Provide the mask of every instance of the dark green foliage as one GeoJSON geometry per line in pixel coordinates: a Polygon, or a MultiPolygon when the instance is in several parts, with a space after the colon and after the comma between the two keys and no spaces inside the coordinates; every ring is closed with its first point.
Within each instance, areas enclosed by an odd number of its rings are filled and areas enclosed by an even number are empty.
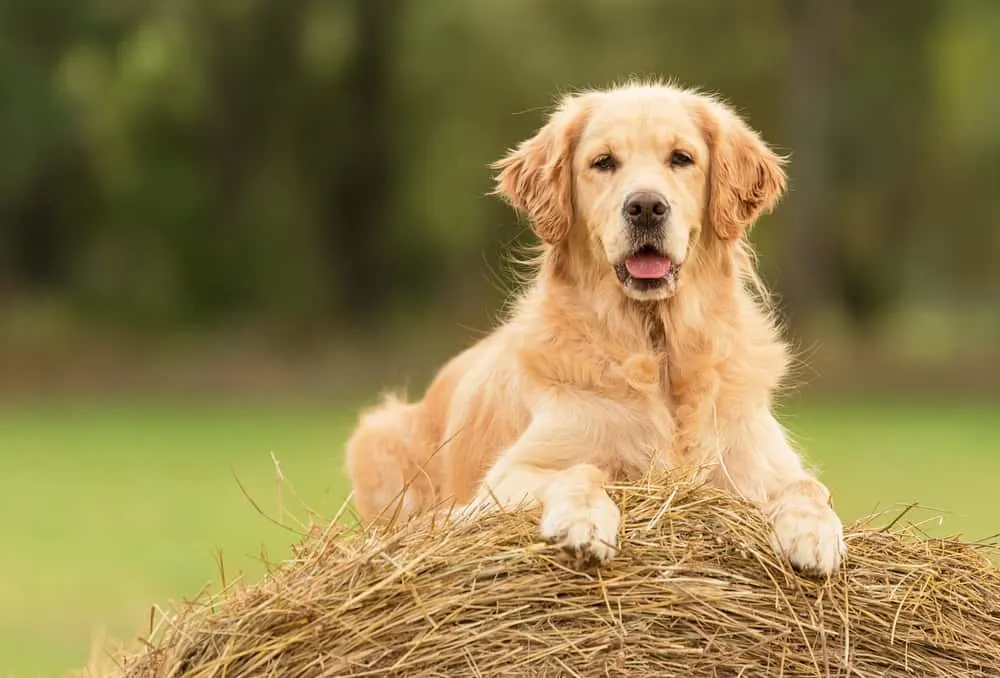
{"type": "Polygon", "coordinates": [[[463,299],[487,299],[501,244],[523,237],[523,224],[491,197],[487,164],[537,127],[558,92],[640,76],[661,76],[719,92],[736,104],[778,149],[793,155],[788,203],[756,231],[765,269],[796,318],[832,307],[864,328],[907,300],[961,295],[987,300],[996,290],[1000,108],[993,64],[1000,63],[1000,6],[994,3],[783,1],[652,2],[485,0],[469,4],[435,0],[313,0],[129,3],[106,0],[5,0],[0,15],[0,296],[18,299],[52,295],[109,324],[167,326],[226,323],[237,317],[335,327],[348,317],[377,321],[395,308],[419,309],[463,299]]]}

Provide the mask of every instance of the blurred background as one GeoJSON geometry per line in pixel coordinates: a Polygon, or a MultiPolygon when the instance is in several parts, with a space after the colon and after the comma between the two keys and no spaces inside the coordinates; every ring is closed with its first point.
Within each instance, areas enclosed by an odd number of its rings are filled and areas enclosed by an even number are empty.
{"type": "Polygon", "coordinates": [[[244,573],[251,580],[284,556],[310,520],[330,519],[347,495],[340,450],[356,411],[387,385],[406,385],[417,395],[442,361],[489,329],[512,282],[506,256],[531,233],[494,197],[487,164],[537,128],[559,92],[657,75],[723,94],[791,163],[788,199],[752,231],[764,276],[775,289],[800,358],[782,418],[832,489],[838,509],[849,520],[917,500],[929,509],[910,515],[932,533],[984,538],[1000,530],[1000,78],[1000,4],[992,0],[715,0],[699,3],[668,0],[213,0],[0,0],[0,611],[0,675],[60,675],[83,664],[104,635],[129,641],[149,630],[152,606],[164,607],[244,573]]]}

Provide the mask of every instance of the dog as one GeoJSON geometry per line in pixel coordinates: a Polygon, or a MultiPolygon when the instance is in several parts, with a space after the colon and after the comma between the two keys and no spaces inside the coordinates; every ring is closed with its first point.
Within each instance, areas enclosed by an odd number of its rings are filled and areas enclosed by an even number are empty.
{"type": "Polygon", "coordinates": [[[446,363],[417,403],[392,395],[362,413],[346,448],[346,467],[359,517],[370,523],[422,514],[451,501],[467,514],[486,509],[540,509],[540,536],[599,564],[616,555],[621,514],[605,489],[609,482],[631,482],[663,469],[687,472],[759,505],[770,524],[772,545],[799,571],[827,577],[837,571],[846,552],[842,524],[832,507],[830,492],[806,467],[773,414],[772,397],[785,375],[790,356],[756,271],[747,231],[760,215],[773,209],[786,187],[785,163],[728,104],[712,95],[662,82],[630,82],[564,95],[540,129],[491,166],[497,171],[495,192],[529,220],[540,241],[536,267],[505,318],[490,334],[446,363]]]}

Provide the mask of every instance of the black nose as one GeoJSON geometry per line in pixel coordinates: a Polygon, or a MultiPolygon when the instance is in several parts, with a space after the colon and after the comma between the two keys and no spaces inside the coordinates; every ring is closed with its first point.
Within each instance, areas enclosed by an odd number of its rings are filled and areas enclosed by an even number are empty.
{"type": "Polygon", "coordinates": [[[627,197],[623,210],[625,217],[630,224],[637,227],[649,228],[662,225],[669,212],[669,205],[661,194],[654,192],[636,192],[627,197]]]}

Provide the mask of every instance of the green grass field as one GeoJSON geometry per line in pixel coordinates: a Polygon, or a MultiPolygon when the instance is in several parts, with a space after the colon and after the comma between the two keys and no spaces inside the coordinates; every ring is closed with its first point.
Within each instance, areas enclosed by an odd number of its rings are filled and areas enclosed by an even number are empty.
{"type": "MultiPolygon", "coordinates": [[[[340,448],[354,415],[349,409],[317,405],[91,404],[65,403],[0,408],[0,513],[3,517],[0,591],[0,676],[56,676],[85,663],[94,634],[104,628],[112,637],[133,638],[148,622],[151,606],[193,595],[207,582],[218,583],[217,552],[221,548],[229,577],[240,571],[258,577],[262,545],[273,562],[284,557],[295,537],[257,513],[234,479],[235,474],[264,511],[277,515],[279,503],[271,452],[304,501],[323,515],[331,515],[347,493],[340,469],[340,448]]],[[[828,402],[792,403],[783,409],[783,418],[833,491],[838,510],[848,521],[879,509],[913,501],[946,512],[943,525],[930,527],[936,534],[959,533],[980,539],[1000,530],[1000,404],[977,402],[828,402]]],[[[305,513],[285,488],[279,502],[301,517],[305,513]]]]}

